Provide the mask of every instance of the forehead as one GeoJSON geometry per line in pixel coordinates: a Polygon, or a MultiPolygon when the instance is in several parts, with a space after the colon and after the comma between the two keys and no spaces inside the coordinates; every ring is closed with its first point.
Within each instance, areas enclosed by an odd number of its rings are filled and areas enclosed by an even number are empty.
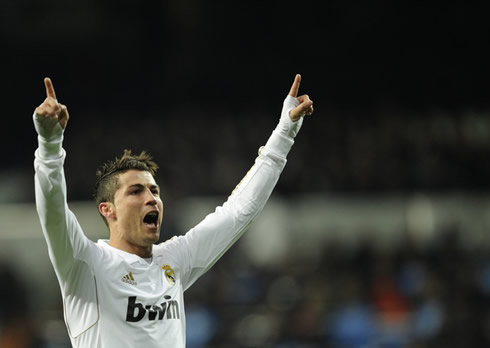
{"type": "Polygon", "coordinates": [[[146,186],[151,185],[157,185],[154,178],[151,173],[147,171],[134,170],[130,170],[126,172],[119,175],[119,185],[121,188],[139,184],[146,186]]]}

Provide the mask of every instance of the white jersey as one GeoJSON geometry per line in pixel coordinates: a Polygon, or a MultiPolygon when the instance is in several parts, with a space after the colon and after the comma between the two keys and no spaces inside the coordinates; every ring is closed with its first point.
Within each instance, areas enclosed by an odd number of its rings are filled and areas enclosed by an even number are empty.
{"type": "Polygon", "coordinates": [[[106,240],[99,240],[96,244],[87,238],[73,213],[68,209],[63,165],[66,154],[61,145],[63,137],[48,141],[39,136],[39,147],[35,154],[35,188],[37,209],[48,247],[49,255],[59,282],[63,299],[65,321],[73,347],[86,348],[131,348],[138,347],[153,348],[162,347],[185,348],[185,317],[183,292],[208,270],[243,233],[262,208],[270,195],[286,162],[286,156],[294,142],[292,138],[274,131],[266,145],[260,151],[255,164],[225,203],[184,235],[154,246],[152,261],[147,260],[110,246],[106,240]]]}

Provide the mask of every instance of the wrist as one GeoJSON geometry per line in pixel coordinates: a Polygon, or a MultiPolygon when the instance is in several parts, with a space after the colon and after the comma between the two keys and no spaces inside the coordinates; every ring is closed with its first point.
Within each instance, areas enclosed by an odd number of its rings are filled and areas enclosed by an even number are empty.
{"type": "Polygon", "coordinates": [[[58,120],[50,117],[41,116],[34,113],[33,118],[35,129],[39,136],[39,138],[44,140],[47,142],[56,142],[62,138],[64,130],[61,126],[58,120]]]}
{"type": "Polygon", "coordinates": [[[284,101],[280,119],[278,124],[275,130],[282,135],[291,139],[294,139],[299,131],[303,122],[302,116],[298,121],[293,121],[290,116],[290,111],[299,105],[301,103],[295,98],[288,95],[284,101]]]}

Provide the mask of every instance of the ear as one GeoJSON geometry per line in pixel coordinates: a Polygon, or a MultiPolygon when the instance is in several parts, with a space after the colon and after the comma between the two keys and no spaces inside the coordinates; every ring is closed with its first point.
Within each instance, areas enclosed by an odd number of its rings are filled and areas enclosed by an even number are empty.
{"type": "Polygon", "coordinates": [[[103,202],[101,203],[100,203],[98,208],[101,215],[105,217],[106,219],[110,219],[115,218],[115,212],[114,205],[110,202],[103,202]]]}

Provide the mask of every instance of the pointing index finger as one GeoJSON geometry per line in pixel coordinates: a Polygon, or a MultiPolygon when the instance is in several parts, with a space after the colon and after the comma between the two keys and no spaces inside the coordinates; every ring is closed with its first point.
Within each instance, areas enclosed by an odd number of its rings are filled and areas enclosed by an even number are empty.
{"type": "Polygon", "coordinates": [[[300,84],[301,80],[301,76],[300,74],[296,74],[295,78],[289,93],[288,95],[296,98],[298,94],[300,84]]]}
{"type": "Polygon", "coordinates": [[[44,80],[45,85],[46,89],[46,93],[47,97],[50,97],[56,100],[56,94],[51,79],[48,77],[47,76],[44,80]]]}

